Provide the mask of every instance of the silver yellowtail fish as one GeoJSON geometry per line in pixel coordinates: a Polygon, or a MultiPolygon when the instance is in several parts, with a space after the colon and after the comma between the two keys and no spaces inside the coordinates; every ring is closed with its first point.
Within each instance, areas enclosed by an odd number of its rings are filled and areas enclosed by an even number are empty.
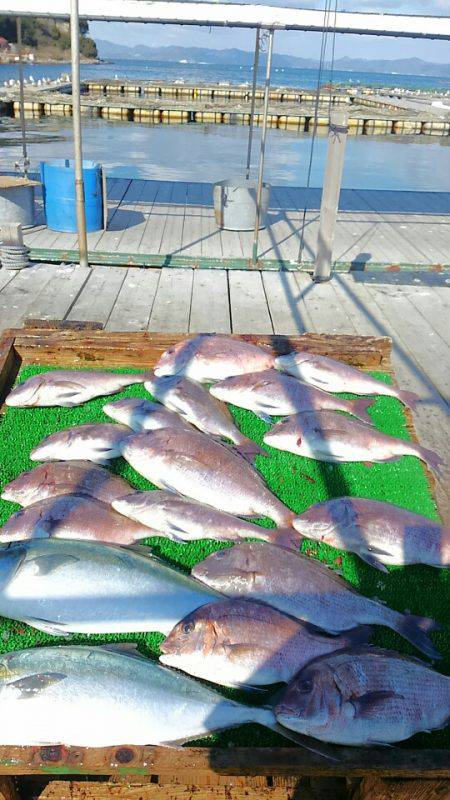
{"type": "Polygon", "coordinates": [[[83,494],[111,504],[113,500],[130,493],[132,487],[121,477],[100,466],[88,461],[61,461],[45,463],[37,466],[32,470],[23,473],[3,487],[1,498],[27,506],[50,497],[69,494],[83,494]]]}
{"type": "Polygon", "coordinates": [[[442,467],[444,463],[439,455],[415,442],[393,437],[347,416],[331,411],[318,411],[299,414],[283,419],[264,435],[264,441],[267,445],[299,455],[331,463],[360,462],[368,462],[381,463],[397,461],[404,455],[414,456],[422,460],[439,476],[443,475],[442,467]]]}
{"type": "MultiPolygon", "coordinates": [[[[253,538],[288,547],[298,548],[301,537],[290,528],[266,529],[247,520],[241,519],[228,513],[164,490],[155,490],[146,492],[134,492],[113,501],[113,507],[122,514],[157,531],[157,535],[164,536],[179,542],[183,542],[209,538],[221,541],[236,541],[248,538],[253,538]]],[[[153,535],[150,530],[147,535],[153,535]]]]}
{"type": "Polygon", "coordinates": [[[257,723],[282,733],[290,739],[290,734],[277,725],[272,708],[247,706],[226,698],[213,689],[186,676],[161,666],[122,645],[100,646],[43,647],[8,653],[0,656],[0,716],[9,723],[0,727],[0,745],[33,746],[43,743],[83,747],[106,747],[126,743],[130,745],[178,745],[214,732],[248,723],[257,723]]]}
{"type": "Polygon", "coordinates": [[[433,671],[420,662],[393,652],[373,648],[362,649],[328,655],[306,666],[284,691],[275,709],[278,721],[291,729],[327,742],[351,745],[368,745],[387,744],[405,740],[419,732],[443,728],[450,724],[450,678],[433,671]]]}
{"type": "Polygon", "coordinates": [[[377,568],[386,571],[386,565],[426,564],[437,567],[450,567],[450,529],[428,518],[391,504],[369,499],[354,497],[337,497],[310,507],[293,522],[295,529],[304,536],[327,544],[334,547],[357,553],[362,559],[377,568]]]}
{"type": "Polygon", "coordinates": [[[267,455],[255,442],[242,434],[235,425],[229,409],[199,384],[182,376],[174,375],[168,375],[147,380],[144,385],[147,390],[170,410],[175,412],[202,432],[231,440],[242,454],[250,457],[259,454],[267,455]]]}
{"type": "Polygon", "coordinates": [[[121,446],[124,440],[133,433],[127,426],[110,423],[96,423],[94,424],[84,424],[61,430],[46,437],[30,454],[30,459],[34,461],[75,460],[88,460],[98,464],[107,464],[110,459],[118,457],[121,453],[121,446]]]}
{"type": "Polygon", "coordinates": [[[370,628],[358,628],[341,635],[331,636],[308,624],[291,618],[265,604],[249,600],[228,599],[206,605],[190,614],[177,625],[161,645],[161,662],[212,682],[234,687],[262,686],[280,682],[289,682],[300,669],[317,657],[348,647],[368,643],[370,636],[370,628]]]}
{"type": "Polygon", "coordinates": [[[167,635],[179,620],[201,605],[215,600],[217,593],[155,558],[147,548],[124,548],[92,542],[57,539],[36,539],[4,545],[0,548],[0,615],[21,621],[54,635],[64,635],[69,632],[90,633],[118,633],[148,631],[158,631],[167,635]]]}
{"type": "Polygon", "coordinates": [[[307,411],[333,410],[346,412],[372,425],[372,419],[367,412],[367,408],[373,403],[373,399],[361,398],[354,400],[344,400],[300,381],[274,369],[261,372],[231,377],[217,383],[211,387],[210,391],[213,396],[221,400],[252,411],[263,418],[275,415],[285,416],[307,411]]]}
{"type": "Polygon", "coordinates": [[[232,514],[253,517],[268,516],[282,527],[290,527],[294,513],[270,492],[259,473],[240,455],[235,453],[231,449],[200,432],[189,432],[169,428],[156,431],[135,434],[123,441],[122,455],[138,472],[161,488],[178,493],[232,514]]]}
{"type": "Polygon", "coordinates": [[[216,552],[193,567],[192,576],[225,595],[263,601],[289,615],[309,622],[331,633],[338,633],[360,625],[373,624],[383,625],[393,629],[430,657],[440,657],[426,633],[440,627],[431,619],[398,612],[375,600],[359,594],[335,572],[314,559],[266,543],[246,542],[216,552]]]}
{"type": "Polygon", "coordinates": [[[161,356],[155,368],[155,375],[183,375],[199,382],[209,382],[223,379],[229,376],[268,369],[274,366],[275,357],[270,350],[253,344],[242,339],[220,334],[201,334],[193,338],[184,340],[168,348],[161,356]]]}
{"type": "Polygon", "coordinates": [[[348,392],[364,395],[383,395],[397,398],[403,403],[412,407],[419,401],[418,395],[408,391],[404,391],[380,381],[358,369],[340,361],[325,356],[304,352],[293,352],[287,355],[276,358],[275,363],[276,368],[286,372],[305,382],[330,392],[348,392]]]}
{"type": "Polygon", "coordinates": [[[42,538],[83,539],[122,545],[130,545],[152,534],[147,527],[117,512],[108,504],[94,498],[83,495],[67,494],[41,500],[20,510],[11,516],[0,529],[0,543],[42,538]]]}
{"type": "Polygon", "coordinates": [[[184,420],[175,412],[171,411],[162,404],[153,402],[142,398],[123,398],[118,400],[109,402],[102,407],[105,414],[114,420],[127,426],[136,432],[147,430],[155,430],[168,427],[177,427],[187,430],[192,430],[192,426],[184,420]]]}
{"type": "Polygon", "coordinates": [[[36,375],[28,379],[14,388],[7,397],[5,402],[8,406],[29,407],[37,407],[56,406],[71,407],[76,406],[96,397],[115,393],[133,384],[143,383],[146,379],[148,373],[126,374],[103,371],[54,370],[36,375]]]}

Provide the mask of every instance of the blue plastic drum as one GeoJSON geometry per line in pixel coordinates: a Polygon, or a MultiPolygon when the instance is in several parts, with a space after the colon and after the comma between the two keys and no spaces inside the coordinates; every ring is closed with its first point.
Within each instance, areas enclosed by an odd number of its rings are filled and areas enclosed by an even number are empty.
{"type": "MultiPolygon", "coordinates": [[[[74,161],[66,159],[40,163],[40,167],[46,222],[48,228],[56,231],[77,233],[75,186],[74,161]]],[[[103,203],[102,166],[91,161],[83,161],[83,173],[85,193],[86,226],[89,233],[103,229],[103,203]]]]}

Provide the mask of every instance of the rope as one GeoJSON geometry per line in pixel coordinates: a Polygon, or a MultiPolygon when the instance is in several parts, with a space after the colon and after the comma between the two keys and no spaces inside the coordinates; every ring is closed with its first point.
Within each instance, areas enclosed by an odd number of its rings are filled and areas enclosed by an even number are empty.
{"type": "MultiPolygon", "coordinates": [[[[321,46],[317,81],[313,129],[311,139],[307,178],[305,196],[305,200],[300,231],[300,239],[298,259],[298,263],[302,261],[304,246],[304,234],[306,223],[306,218],[310,188],[314,153],[317,130],[317,126],[320,88],[323,76],[325,58],[326,52],[329,21],[332,0],[326,0],[324,11],[324,29],[322,33],[321,46]]],[[[337,6],[337,0],[335,1],[337,6]]]]}

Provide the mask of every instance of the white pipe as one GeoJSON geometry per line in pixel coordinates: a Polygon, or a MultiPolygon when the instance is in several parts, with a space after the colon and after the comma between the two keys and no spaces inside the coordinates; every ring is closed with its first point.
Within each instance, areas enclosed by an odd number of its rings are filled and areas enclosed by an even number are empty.
{"type": "Polygon", "coordinates": [[[73,103],[72,107],[75,168],[75,181],[76,209],[79,255],[79,263],[81,267],[88,267],[86,221],[83,170],[80,89],[80,71],[79,58],[80,34],[78,10],[78,0],[71,0],[71,12],[70,21],[72,76],[72,93],[73,103]]]}
{"type": "MultiPolygon", "coordinates": [[[[176,2],[153,0],[79,0],[79,16],[89,20],[108,20],[231,27],[238,27],[317,31],[324,31],[323,10],[300,9],[249,4],[198,2],[176,2]]],[[[337,12],[335,24],[327,27],[331,31],[372,35],[450,40],[450,16],[436,16],[337,12]]],[[[66,19],[70,17],[70,0],[1,0],[0,15],[31,16],[66,19]]]]}

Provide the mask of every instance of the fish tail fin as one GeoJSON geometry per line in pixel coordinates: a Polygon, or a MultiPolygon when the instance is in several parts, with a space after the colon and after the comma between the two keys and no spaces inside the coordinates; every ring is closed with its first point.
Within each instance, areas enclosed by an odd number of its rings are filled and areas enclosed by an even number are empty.
{"type": "Polygon", "coordinates": [[[429,618],[409,614],[400,615],[395,625],[395,630],[403,637],[431,659],[439,659],[441,656],[432,643],[428,635],[430,632],[439,630],[440,626],[437,622],[429,618]]]}
{"type": "Polygon", "coordinates": [[[410,391],[400,390],[397,395],[398,399],[404,404],[410,407],[410,408],[414,408],[420,400],[420,396],[415,393],[410,391]]]}
{"type": "Polygon", "coordinates": [[[267,529],[267,534],[266,540],[272,544],[287,549],[298,551],[301,542],[304,537],[292,528],[284,527],[283,528],[267,529]]]}
{"type": "Polygon", "coordinates": [[[374,398],[372,397],[368,398],[364,397],[350,401],[350,405],[352,414],[357,418],[367,424],[374,425],[374,423],[371,417],[368,412],[368,408],[372,406],[374,402],[374,398]]]}
{"type": "Polygon", "coordinates": [[[441,480],[448,476],[448,468],[445,467],[445,462],[443,458],[435,452],[419,445],[417,448],[417,452],[419,456],[435,474],[441,480]]]}
{"type": "Polygon", "coordinates": [[[268,453],[263,449],[253,440],[249,438],[242,438],[236,445],[234,449],[238,452],[247,460],[253,463],[254,459],[257,455],[261,455],[267,457],[268,453]]]}
{"type": "Polygon", "coordinates": [[[348,631],[343,634],[348,641],[348,647],[355,648],[370,644],[371,640],[372,640],[373,630],[372,626],[368,625],[361,625],[348,631]]]}

